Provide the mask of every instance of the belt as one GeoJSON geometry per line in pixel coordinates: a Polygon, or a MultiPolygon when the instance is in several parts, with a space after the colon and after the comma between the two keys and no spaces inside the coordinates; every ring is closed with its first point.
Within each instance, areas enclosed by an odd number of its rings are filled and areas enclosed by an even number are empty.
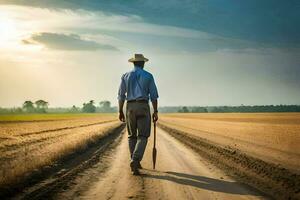
{"type": "Polygon", "coordinates": [[[135,100],[131,100],[127,101],[127,103],[131,103],[135,102],[142,103],[148,103],[148,100],[140,99],[141,100],[136,99],[135,100]]]}

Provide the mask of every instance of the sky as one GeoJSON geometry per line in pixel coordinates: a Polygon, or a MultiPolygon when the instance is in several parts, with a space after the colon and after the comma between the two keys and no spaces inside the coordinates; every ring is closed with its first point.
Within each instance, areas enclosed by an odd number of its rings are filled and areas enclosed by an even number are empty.
{"type": "Polygon", "coordinates": [[[208,106],[233,105],[300,104],[300,2],[296,0],[283,1],[279,0],[212,0],[208,1],[200,0],[132,0],[128,1],[114,0],[91,0],[87,1],[77,0],[0,0],[0,107],[8,107],[21,106],[24,101],[43,99],[49,102],[50,107],[82,106],[83,102],[108,100],[117,106],[117,94],[121,75],[132,69],[132,64],[127,61],[136,53],[141,53],[149,59],[144,68],[153,74],[158,88],[160,106],[208,106]]]}

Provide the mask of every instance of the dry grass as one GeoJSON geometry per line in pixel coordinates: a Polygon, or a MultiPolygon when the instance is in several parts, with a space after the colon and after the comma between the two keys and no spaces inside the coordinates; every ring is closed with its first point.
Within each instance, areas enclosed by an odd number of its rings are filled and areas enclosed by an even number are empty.
{"type": "Polygon", "coordinates": [[[92,118],[97,117],[97,118],[101,117],[108,118],[116,115],[112,113],[100,113],[102,114],[96,113],[43,113],[39,114],[35,113],[25,113],[23,114],[0,114],[0,122],[19,122],[38,121],[49,121],[54,120],[73,119],[92,118]]]}
{"type": "Polygon", "coordinates": [[[0,116],[0,137],[0,141],[4,139],[9,138],[16,136],[39,132],[44,131],[58,129],[62,128],[79,126],[84,125],[97,123],[99,122],[115,120],[117,118],[116,114],[92,114],[85,115],[79,114],[69,115],[71,114],[65,115],[64,114],[56,115],[48,114],[51,116],[47,116],[44,114],[40,115],[28,115],[15,117],[11,116],[0,116]],[[11,119],[5,122],[1,121],[2,120],[6,120],[11,119]],[[40,118],[36,117],[40,116],[40,118]]]}
{"type": "Polygon", "coordinates": [[[119,125],[119,123],[114,115],[93,115],[95,116],[69,118],[51,121],[35,122],[28,122],[0,123],[0,185],[6,185],[13,182],[30,172],[38,169],[42,166],[50,165],[51,164],[61,157],[74,151],[79,148],[83,148],[85,145],[94,140],[110,129],[119,125]]]}
{"type": "Polygon", "coordinates": [[[289,168],[296,169],[300,169],[300,150],[299,146],[300,142],[300,113],[282,113],[236,114],[214,114],[208,113],[210,114],[167,114],[162,116],[160,122],[191,134],[205,138],[221,145],[239,149],[254,156],[289,168]]]}

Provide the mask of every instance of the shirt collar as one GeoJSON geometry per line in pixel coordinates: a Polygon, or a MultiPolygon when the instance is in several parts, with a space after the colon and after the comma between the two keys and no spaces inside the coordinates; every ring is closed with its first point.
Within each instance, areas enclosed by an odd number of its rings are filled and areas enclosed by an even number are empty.
{"type": "Polygon", "coordinates": [[[134,70],[136,70],[143,69],[137,65],[134,65],[134,70]]]}

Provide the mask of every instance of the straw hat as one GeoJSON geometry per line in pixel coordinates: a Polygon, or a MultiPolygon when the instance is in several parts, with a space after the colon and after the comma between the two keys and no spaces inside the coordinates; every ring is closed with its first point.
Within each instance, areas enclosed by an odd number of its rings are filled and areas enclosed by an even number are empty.
{"type": "Polygon", "coordinates": [[[143,55],[144,54],[135,54],[133,58],[131,58],[128,60],[129,62],[142,61],[146,62],[150,59],[145,58],[143,55]]]}

